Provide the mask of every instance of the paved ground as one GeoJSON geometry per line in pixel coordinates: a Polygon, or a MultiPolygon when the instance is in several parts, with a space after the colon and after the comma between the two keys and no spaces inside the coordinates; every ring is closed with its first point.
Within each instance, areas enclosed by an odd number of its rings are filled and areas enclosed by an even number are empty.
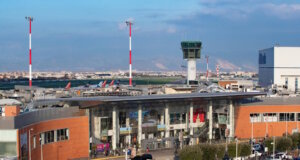
{"type": "MultiPolygon", "coordinates": [[[[174,156],[174,151],[173,149],[170,149],[166,150],[161,150],[151,151],[148,153],[152,155],[154,160],[179,160],[179,158],[174,156]]],[[[111,157],[103,158],[98,158],[97,160],[124,160],[125,158],[125,156],[119,156],[115,157],[111,157]]]]}

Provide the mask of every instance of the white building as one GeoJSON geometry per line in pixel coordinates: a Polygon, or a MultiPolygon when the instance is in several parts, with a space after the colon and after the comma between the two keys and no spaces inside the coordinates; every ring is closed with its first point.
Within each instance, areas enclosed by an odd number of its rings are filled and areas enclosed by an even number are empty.
{"type": "Polygon", "coordinates": [[[285,86],[290,91],[298,91],[297,89],[299,88],[298,83],[299,78],[300,80],[300,47],[290,47],[274,46],[274,47],[266,49],[260,50],[259,53],[259,84],[263,87],[267,87],[272,85],[273,84],[280,86],[285,86]]]}

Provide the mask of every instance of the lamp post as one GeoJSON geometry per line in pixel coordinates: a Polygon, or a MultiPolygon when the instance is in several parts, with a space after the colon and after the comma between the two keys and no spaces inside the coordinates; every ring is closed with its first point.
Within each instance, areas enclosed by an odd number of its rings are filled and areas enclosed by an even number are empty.
{"type": "Polygon", "coordinates": [[[41,160],[43,160],[43,142],[44,144],[43,139],[44,139],[42,135],[42,133],[40,138],[41,152],[41,160]]]}
{"type": "Polygon", "coordinates": [[[29,131],[29,160],[31,160],[31,131],[33,131],[33,128],[29,129],[28,133],[29,131]]]}
{"type": "Polygon", "coordinates": [[[287,130],[288,127],[288,122],[287,124],[288,120],[288,113],[285,113],[285,117],[286,125],[286,134],[285,135],[287,139],[288,129],[287,130]]]}
{"type": "Polygon", "coordinates": [[[238,138],[236,138],[236,160],[238,156],[238,138]]]}
{"type": "Polygon", "coordinates": [[[275,146],[276,148],[275,141],[275,136],[273,136],[273,160],[275,159],[275,146]]]}

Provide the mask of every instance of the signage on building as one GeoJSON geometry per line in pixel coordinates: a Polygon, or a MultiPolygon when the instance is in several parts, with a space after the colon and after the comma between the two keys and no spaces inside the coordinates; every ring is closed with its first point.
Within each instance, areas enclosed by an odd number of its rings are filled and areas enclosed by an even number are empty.
{"type": "Polygon", "coordinates": [[[227,120],[227,116],[225,115],[223,115],[219,114],[218,117],[218,124],[226,124],[227,120]]]}
{"type": "Polygon", "coordinates": [[[132,128],[130,127],[123,127],[125,128],[120,128],[120,134],[130,134],[132,132],[132,128]]]}
{"type": "Polygon", "coordinates": [[[159,124],[161,125],[157,125],[157,130],[160,131],[164,131],[166,127],[164,124],[159,124]]]}

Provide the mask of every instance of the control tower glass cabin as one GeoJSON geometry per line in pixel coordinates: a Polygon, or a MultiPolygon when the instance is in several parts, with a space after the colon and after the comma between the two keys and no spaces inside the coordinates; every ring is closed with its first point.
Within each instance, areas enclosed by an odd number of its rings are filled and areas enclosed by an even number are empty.
{"type": "Polygon", "coordinates": [[[196,60],[199,59],[200,59],[201,53],[202,42],[198,41],[182,41],[181,44],[181,46],[183,54],[183,59],[186,59],[187,61],[187,84],[190,85],[194,84],[198,84],[198,82],[196,79],[196,60]]]}

